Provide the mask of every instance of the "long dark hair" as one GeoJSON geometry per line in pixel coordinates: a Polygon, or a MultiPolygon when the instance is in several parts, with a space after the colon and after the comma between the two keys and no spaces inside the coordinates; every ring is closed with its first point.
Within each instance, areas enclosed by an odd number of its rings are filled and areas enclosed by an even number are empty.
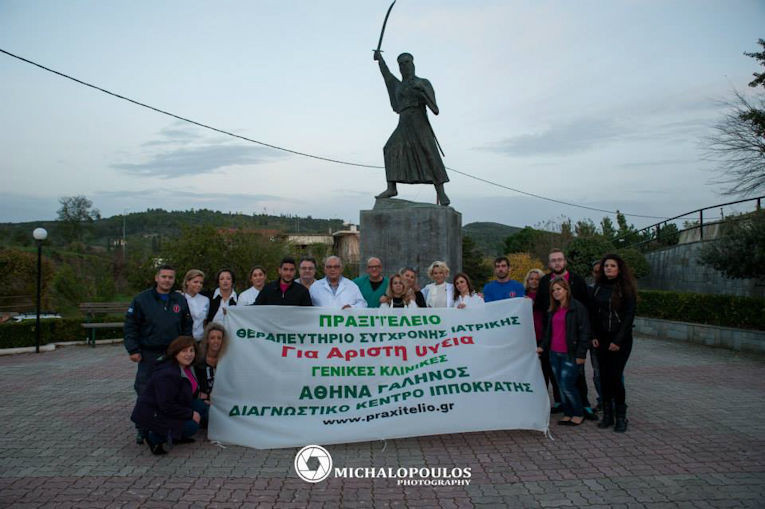
{"type": "MultiPolygon", "coordinates": [[[[460,272],[454,276],[453,281],[456,285],[457,278],[462,278],[466,281],[468,289],[468,295],[471,296],[475,294],[475,290],[473,286],[472,282],[469,276],[465,272],[460,272]]],[[[457,291],[455,285],[454,297],[454,301],[457,302],[460,296],[459,292],[457,291]]]]}
{"type": "Polygon", "coordinates": [[[614,289],[612,294],[611,301],[615,308],[619,309],[626,298],[636,299],[637,291],[637,285],[632,271],[623,259],[619,255],[611,253],[604,256],[600,261],[601,268],[596,281],[597,285],[608,284],[614,282],[614,289]],[[610,280],[606,277],[604,267],[606,260],[612,260],[616,262],[618,267],[618,275],[614,280],[610,280]]]}

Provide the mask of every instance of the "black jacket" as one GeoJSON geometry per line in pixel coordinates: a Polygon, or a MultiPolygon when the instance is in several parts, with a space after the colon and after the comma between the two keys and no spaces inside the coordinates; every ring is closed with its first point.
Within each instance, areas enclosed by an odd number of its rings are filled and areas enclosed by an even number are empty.
{"type": "MultiPolygon", "coordinates": [[[[546,328],[547,322],[548,311],[550,304],[550,285],[553,275],[551,272],[541,278],[533,307],[534,310],[542,312],[543,320],[543,324],[546,328]]],[[[586,282],[583,278],[569,271],[569,280],[568,280],[573,298],[589,309],[589,294],[586,282]]]]}
{"type": "Polygon", "coordinates": [[[286,291],[283,294],[280,287],[280,280],[277,279],[265,285],[259,294],[254,304],[257,305],[272,305],[295,306],[312,306],[311,298],[308,289],[292,280],[286,291]]]}
{"type": "MultiPolygon", "coordinates": [[[[566,340],[568,356],[572,360],[577,358],[585,359],[592,338],[587,308],[580,302],[575,299],[571,299],[565,318],[566,328],[566,340]]],[[[552,317],[553,313],[548,311],[547,313],[547,323],[541,345],[545,352],[549,352],[552,338],[552,317]]]]}
{"type": "Polygon", "coordinates": [[[146,388],[139,396],[130,419],[141,429],[153,431],[164,438],[170,435],[175,439],[181,438],[183,425],[185,421],[192,419],[193,415],[192,403],[194,396],[191,389],[191,383],[174,360],[166,360],[156,366],[146,388]]]}
{"type": "Polygon", "coordinates": [[[594,337],[598,339],[601,348],[607,348],[610,342],[620,346],[632,343],[632,331],[636,308],[636,301],[634,297],[624,297],[619,307],[614,306],[612,300],[614,285],[606,283],[601,285],[596,285],[592,291],[591,314],[591,319],[594,337]]]}
{"type": "Polygon", "coordinates": [[[142,292],[134,298],[125,316],[124,331],[124,345],[127,351],[131,354],[139,353],[143,350],[164,352],[169,344],[176,338],[183,335],[191,336],[193,323],[186,299],[181,293],[175,292],[168,293],[168,301],[163,301],[156,289],[152,288],[142,292]]]}
{"type": "Polygon", "coordinates": [[[210,366],[203,358],[200,362],[195,363],[193,367],[199,386],[199,392],[203,392],[209,396],[213,388],[215,375],[216,367],[210,366]]]}
{"type": "MultiPolygon", "coordinates": [[[[222,297],[219,293],[214,299],[211,295],[207,296],[210,298],[210,305],[208,311],[207,317],[205,320],[205,324],[206,324],[212,321],[220,307],[222,299],[222,297]]],[[[229,299],[228,306],[234,306],[237,304],[237,300],[233,297],[233,293],[229,299]]]]}

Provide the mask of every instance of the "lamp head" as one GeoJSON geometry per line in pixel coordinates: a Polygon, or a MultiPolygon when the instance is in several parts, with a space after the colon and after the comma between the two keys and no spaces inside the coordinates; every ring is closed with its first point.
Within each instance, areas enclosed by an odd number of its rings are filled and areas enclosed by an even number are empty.
{"type": "Polygon", "coordinates": [[[46,239],[47,237],[47,232],[44,228],[38,227],[33,231],[33,235],[34,239],[38,241],[42,241],[46,239]]]}

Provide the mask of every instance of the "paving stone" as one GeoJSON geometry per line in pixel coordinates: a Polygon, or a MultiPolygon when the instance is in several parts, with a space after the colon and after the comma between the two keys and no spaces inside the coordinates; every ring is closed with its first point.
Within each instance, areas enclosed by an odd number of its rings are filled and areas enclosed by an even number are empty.
{"type": "Polygon", "coordinates": [[[530,431],[498,431],[457,434],[328,446],[336,466],[383,467],[472,467],[470,486],[399,486],[394,479],[334,479],[311,486],[298,478],[291,468],[296,448],[259,451],[238,447],[218,447],[207,442],[202,432],[195,443],[175,447],[167,456],[153,457],[147,447],[134,444],[134,429],[128,419],[135,397],[131,388],[135,368],[120,345],[91,348],[69,347],[38,355],[32,354],[0,357],[0,383],[6,390],[0,413],[0,498],[2,507],[157,507],[334,507],[652,507],[761,507],[765,494],[765,421],[751,418],[765,412],[765,357],[693,345],[638,338],[625,373],[630,424],[625,435],[599,429],[592,423],[573,429],[552,429],[555,441],[530,431]]]}

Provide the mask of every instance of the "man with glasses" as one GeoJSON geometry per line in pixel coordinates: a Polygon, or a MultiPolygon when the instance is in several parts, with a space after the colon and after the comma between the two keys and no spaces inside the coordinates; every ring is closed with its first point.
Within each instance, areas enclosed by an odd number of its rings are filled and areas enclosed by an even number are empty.
{"type": "Polygon", "coordinates": [[[328,307],[337,309],[356,308],[367,308],[367,303],[359,289],[353,282],[342,275],[343,265],[341,259],[336,256],[330,256],[325,259],[324,265],[325,277],[315,282],[310,288],[311,299],[314,305],[320,307],[328,307]]]}
{"type": "Polygon", "coordinates": [[[381,259],[374,257],[368,258],[366,269],[367,274],[359,277],[353,280],[360,290],[369,308],[379,308],[381,303],[380,298],[384,296],[388,283],[388,278],[382,276],[383,269],[381,259]]]}

